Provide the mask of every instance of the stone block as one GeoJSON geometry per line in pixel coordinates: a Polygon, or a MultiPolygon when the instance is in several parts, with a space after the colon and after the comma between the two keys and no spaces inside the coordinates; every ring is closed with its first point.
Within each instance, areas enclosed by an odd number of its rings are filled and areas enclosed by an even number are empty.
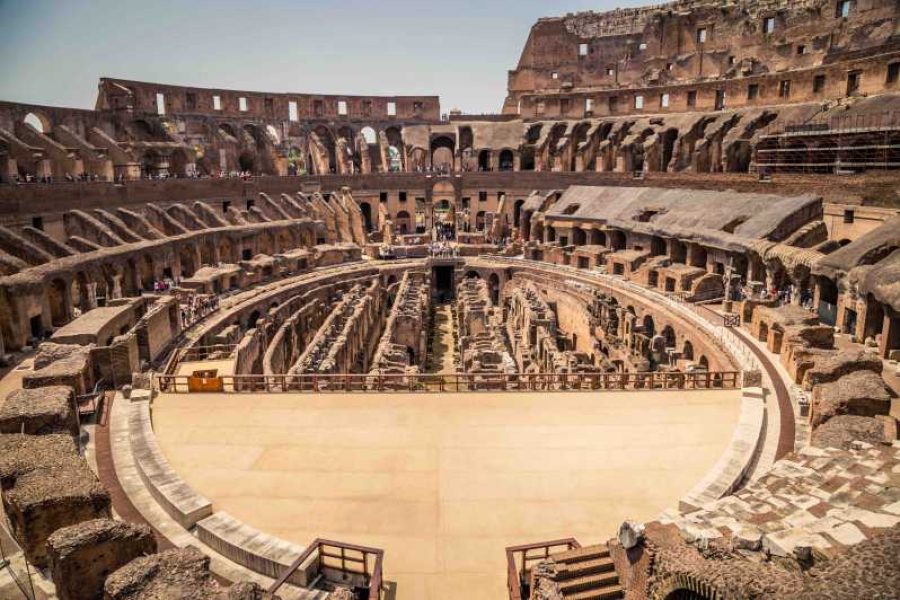
{"type": "Polygon", "coordinates": [[[814,358],[814,365],[805,372],[802,383],[805,389],[812,390],[816,386],[821,384],[835,381],[853,372],[867,370],[880,375],[883,369],[882,361],[877,357],[860,349],[849,349],[844,351],[834,352],[826,352],[814,358]]]}
{"type": "Polygon", "coordinates": [[[154,553],[156,549],[156,542],[149,526],[129,524],[109,519],[96,519],[58,529],[47,540],[50,571],[59,600],[102,600],[104,583],[109,575],[138,557],[154,553]]]}
{"type": "Polygon", "coordinates": [[[884,442],[884,427],[881,421],[875,418],[850,415],[837,415],[815,429],[811,437],[811,444],[818,447],[829,448],[849,449],[853,442],[859,441],[871,444],[880,444],[884,442]]]}
{"type": "Polygon", "coordinates": [[[79,424],[73,388],[63,386],[51,386],[37,389],[18,389],[10,393],[0,409],[0,433],[21,433],[35,435],[41,435],[55,433],[66,433],[76,437],[79,433],[79,424]]]}
{"type": "Polygon", "coordinates": [[[171,599],[212,600],[279,600],[278,596],[267,593],[254,583],[238,582],[228,588],[224,588],[217,583],[209,569],[210,558],[196,548],[190,546],[182,549],[175,549],[135,559],[109,576],[104,586],[104,600],[156,600],[171,599]]]}
{"type": "Polygon", "coordinates": [[[845,414],[870,417],[890,413],[891,399],[881,376],[873,371],[864,370],[851,373],[833,382],[825,382],[814,387],[812,394],[812,403],[811,426],[817,427],[836,415],[845,414]]]}
{"type": "Polygon", "coordinates": [[[10,526],[11,533],[23,550],[28,561],[41,568],[46,567],[48,561],[46,541],[57,529],[92,519],[110,517],[110,498],[84,460],[78,455],[72,438],[67,435],[32,436],[4,434],[0,436],[0,483],[2,487],[2,501],[10,526]]]}

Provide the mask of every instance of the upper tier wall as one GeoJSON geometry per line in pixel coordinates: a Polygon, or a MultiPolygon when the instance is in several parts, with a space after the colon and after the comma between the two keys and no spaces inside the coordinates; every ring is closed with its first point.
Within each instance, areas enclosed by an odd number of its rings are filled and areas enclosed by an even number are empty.
{"type": "MultiPolygon", "coordinates": [[[[585,93],[660,88],[660,93],[671,93],[683,87],[700,84],[720,85],[726,94],[728,106],[765,105],[814,99],[823,100],[861,93],[876,93],[900,85],[886,71],[890,59],[884,54],[897,52],[897,3],[890,0],[808,0],[801,2],[773,0],[765,2],[687,2],[602,13],[580,13],[538,21],[531,31],[516,69],[509,72],[508,93],[503,113],[528,115],[539,114],[537,104],[544,95],[572,96],[572,110],[580,110],[588,97],[585,93]],[[858,89],[848,90],[847,71],[837,66],[874,57],[880,69],[864,64],[849,64],[850,68],[867,70],[858,89]],[[778,79],[795,71],[808,75],[810,89],[791,89],[783,96],[778,79]],[[753,92],[725,84],[743,79],[758,86],[753,92]],[[826,77],[813,90],[812,81],[817,75],[826,77]],[[766,77],[774,78],[774,88],[766,77]]],[[[619,115],[640,111],[626,92],[619,100],[619,115]]],[[[690,104],[673,98],[669,110],[690,110],[690,104]]],[[[605,97],[595,97],[593,110],[598,111],[605,97]]],[[[545,115],[568,114],[564,107],[559,114],[547,106],[545,115]]],[[[702,101],[693,106],[704,109],[702,101]]]]}

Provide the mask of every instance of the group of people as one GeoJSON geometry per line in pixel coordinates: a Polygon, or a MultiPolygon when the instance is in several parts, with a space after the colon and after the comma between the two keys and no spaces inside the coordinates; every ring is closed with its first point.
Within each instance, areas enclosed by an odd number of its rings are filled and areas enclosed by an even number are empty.
{"type": "Polygon", "coordinates": [[[153,291],[159,293],[166,292],[180,285],[178,279],[165,278],[161,280],[155,280],[153,283],[153,291]]]}
{"type": "Polygon", "coordinates": [[[213,294],[208,295],[202,294],[191,294],[180,298],[180,310],[182,327],[187,328],[198,320],[219,309],[219,297],[213,294]]]}
{"type": "Polygon", "coordinates": [[[458,246],[452,245],[446,241],[434,241],[429,244],[429,251],[431,256],[436,257],[454,257],[459,255],[458,246]]]}

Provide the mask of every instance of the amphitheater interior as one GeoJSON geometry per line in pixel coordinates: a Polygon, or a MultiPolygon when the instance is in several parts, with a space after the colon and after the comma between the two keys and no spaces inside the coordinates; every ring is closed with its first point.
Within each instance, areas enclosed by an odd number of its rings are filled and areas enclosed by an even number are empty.
{"type": "Polygon", "coordinates": [[[531,29],[497,115],[444,114],[437,96],[354,96],[249,92],[101,78],[93,110],[0,101],[0,599],[598,600],[893,599],[900,597],[900,209],[900,8],[893,0],[680,0],[674,3],[540,19],[531,29]]]}

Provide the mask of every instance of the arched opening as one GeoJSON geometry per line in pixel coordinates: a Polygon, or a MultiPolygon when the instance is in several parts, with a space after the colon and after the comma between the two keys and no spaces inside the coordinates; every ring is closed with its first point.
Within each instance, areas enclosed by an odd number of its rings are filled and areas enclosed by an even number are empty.
{"type": "Polygon", "coordinates": [[[50,310],[51,324],[55,327],[60,327],[66,324],[70,319],[70,315],[68,291],[67,283],[61,279],[54,279],[51,283],[48,289],[48,298],[50,310]]]}
{"type": "Polygon", "coordinates": [[[478,154],[478,171],[490,171],[490,150],[481,150],[478,154]]]}
{"type": "Polygon", "coordinates": [[[682,351],[682,357],[684,360],[693,361],[694,357],[694,350],[691,342],[686,340],[684,343],[682,351]]]}
{"type": "Polygon", "coordinates": [[[666,348],[672,348],[674,352],[677,348],[676,341],[676,335],[674,329],[668,325],[663,328],[661,334],[665,340],[666,348]]]}
{"type": "Polygon", "coordinates": [[[545,228],[545,232],[546,242],[556,242],[556,232],[554,227],[548,225],[545,228]]]}
{"type": "Polygon", "coordinates": [[[397,228],[401,234],[405,234],[409,232],[411,224],[410,221],[410,214],[406,211],[401,211],[397,213],[396,220],[397,228]]]}
{"type": "Polygon", "coordinates": [[[484,231],[485,223],[485,211],[478,211],[476,215],[476,220],[475,225],[476,231],[484,231]]]}
{"type": "Polygon", "coordinates": [[[666,254],[666,242],[662,238],[654,235],[651,239],[651,255],[656,256],[662,256],[666,254]]]}
{"type": "Polygon", "coordinates": [[[153,290],[153,285],[155,281],[155,272],[153,259],[149,254],[145,254],[141,260],[141,267],[140,271],[141,285],[143,289],[148,291],[153,290]]]}
{"type": "Polygon", "coordinates": [[[259,311],[255,309],[250,315],[247,321],[247,330],[255,328],[261,316],[259,311]]]}
{"type": "Polygon", "coordinates": [[[371,146],[377,144],[377,136],[375,131],[371,126],[366,126],[360,131],[366,143],[371,146]]]}
{"type": "Polygon", "coordinates": [[[616,251],[625,249],[626,241],[624,232],[617,230],[611,230],[609,233],[610,248],[616,251]]]}
{"type": "Polygon", "coordinates": [[[404,144],[401,132],[397,127],[391,127],[385,130],[385,134],[388,144],[388,170],[392,172],[404,171],[403,158],[403,152],[404,144]]]}
{"type": "Polygon", "coordinates": [[[693,251],[691,258],[691,266],[706,269],[707,265],[707,253],[706,249],[701,246],[694,246],[693,251]]]}
{"type": "Polygon", "coordinates": [[[49,119],[44,115],[32,112],[29,112],[23,120],[24,123],[31,126],[40,133],[45,134],[50,132],[51,127],[49,119]]]}
{"type": "Polygon", "coordinates": [[[491,298],[492,302],[495,306],[499,306],[500,288],[500,282],[499,277],[496,273],[492,273],[489,278],[489,285],[491,294],[491,298]]]}
{"type": "Polygon", "coordinates": [[[249,150],[245,150],[238,156],[238,163],[240,170],[252,173],[256,173],[256,153],[249,150]]]}
{"type": "Polygon", "coordinates": [[[605,246],[607,242],[606,236],[603,231],[595,230],[591,230],[589,236],[589,244],[597,246],[605,246]]]}
{"type": "Polygon", "coordinates": [[[371,206],[368,202],[361,202],[359,206],[363,218],[366,231],[369,232],[373,231],[372,215],[372,211],[371,206]]]}
{"type": "Polygon", "coordinates": [[[195,255],[191,247],[187,246],[183,246],[179,251],[179,259],[181,267],[181,277],[191,277],[196,272],[195,255]]]}
{"type": "Polygon", "coordinates": [[[480,279],[480,275],[477,271],[471,270],[467,272],[466,277],[466,278],[473,279],[480,279]]]}
{"type": "Polygon", "coordinates": [[[317,151],[324,151],[324,156],[318,157],[325,163],[324,167],[328,170],[328,174],[336,172],[337,165],[336,160],[335,141],[330,130],[320,124],[313,132],[316,135],[313,139],[313,144],[317,151]],[[319,145],[315,145],[315,141],[318,141],[319,145]]]}
{"type": "Polygon", "coordinates": [[[525,171],[535,171],[535,151],[533,147],[529,146],[524,146],[520,152],[520,170],[525,171]]]}
{"type": "Polygon", "coordinates": [[[646,337],[651,338],[655,335],[655,324],[653,319],[651,315],[645,315],[642,322],[642,328],[643,332],[646,337]]]}
{"type": "Polygon", "coordinates": [[[272,124],[268,124],[265,129],[267,137],[268,137],[272,144],[276,144],[276,145],[280,143],[280,137],[276,129],[272,124]]]}
{"type": "Polygon", "coordinates": [[[514,211],[513,219],[515,227],[520,227],[521,216],[522,208],[525,202],[526,201],[522,199],[518,199],[514,204],[513,213],[514,211]]]}
{"type": "Polygon", "coordinates": [[[659,171],[666,172],[673,156],[674,146],[678,136],[678,129],[667,129],[662,135],[660,141],[661,146],[659,171]]]}
{"type": "Polygon", "coordinates": [[[514,155],[512,151],[513,150],[505,149],[500,152],[498,161],[499,163],[499,171],[514,171],[514,155]]]}
{"type": "Polygon", "coordinates": [[[449,136],[442,135],[435,138],[431,141],[431,163],[433,168],[448,171],[453,171],[455,145],[455,141],[449,136]]]}
{"type": "Polygon", "coordinates": [[[586,244],[586,235],[585,231],[577,227],[572,229],[572,244],[576,246],[582,246],[586,244]]]}
{"type": "Polygon", "coordinates": [[[704,370],[709,370],[709,362],[706,356],[705,355],[701,355],[700,359],[698,361],[698,365],[704,370]]]}

